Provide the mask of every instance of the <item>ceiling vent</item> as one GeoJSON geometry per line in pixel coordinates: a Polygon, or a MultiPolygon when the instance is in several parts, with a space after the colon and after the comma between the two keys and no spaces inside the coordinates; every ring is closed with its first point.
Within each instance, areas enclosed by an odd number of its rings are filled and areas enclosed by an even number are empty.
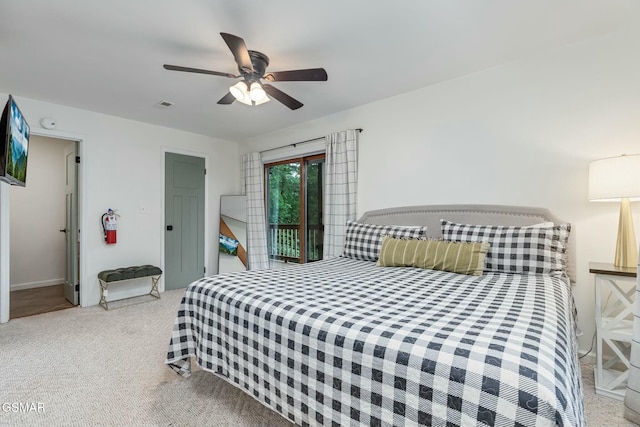
{"type": "Polygon", "coordinates": [[[163,100],[154,105],[155,108],[158,108],[163,109],[171,107],[173,104],[173,103],[169,101],[163,100]]]}

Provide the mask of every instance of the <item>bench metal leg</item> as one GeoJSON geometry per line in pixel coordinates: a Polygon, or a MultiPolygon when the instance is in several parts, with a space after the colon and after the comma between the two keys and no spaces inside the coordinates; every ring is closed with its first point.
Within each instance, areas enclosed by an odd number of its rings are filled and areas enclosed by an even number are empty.
{"type": "Polygon", "coordinates": [[[161,298],[158,288],[158,283],[161,276],[151,276],[152,283],[152,287],[150,292],[149,295],[150,295],[157,298],[161,298]]]}
{"type": "Polygon", "coordinates": [[[109,310],[108,305],[106,298],[108,294],[108,282],[104,282],[103,280],[99,279],[100,284],[101,288],[101,298],[99,304],[101,306],[106,310],[109,310]]]}

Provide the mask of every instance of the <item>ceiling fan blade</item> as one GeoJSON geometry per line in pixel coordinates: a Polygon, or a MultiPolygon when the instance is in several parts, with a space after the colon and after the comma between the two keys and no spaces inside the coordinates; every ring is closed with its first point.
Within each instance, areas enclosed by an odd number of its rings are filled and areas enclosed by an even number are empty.
{"type": "Polygon", "coordinates": [[[276,88],[268,84],[263,84],[262,86],[266,93],[280,102],[292,110],[296,110],[304,105],[302,103],[276,88]]]}
{"type": "Polygon", "coordinates": [[[267,73],[263,78],[269,81],[327,81],[328,77],[326,71],[322,68],[314,68],[312,69],[307,69],[286,71],[272,72],[267,73]]]}
{"type": "Polygon", "coordinates": [[[179,66],[164,64],[164,68],[168,70],[177,71],[189,72],[196,73],[206,74],[219,76],[231,78],[236,78],[240,77],[232,74],[214,71],[199,69],[179,66]]]}
{"type": "Polygon", "coordinates": [[[235,97],[229,92],[227,94],[220,99],[217,103],[218,104],[227,105],[232,103],[235,101],[235,97]]]}
{"type": "Polygon", "coordinates": [[[226,33],[220,32],[221,35],[225,41],[234,56],[236,62],[240,68],[242,70],[248,73],[253,73],[254,71],[251,59],[247,48],[243,39],[234,35],[226,33]]]}

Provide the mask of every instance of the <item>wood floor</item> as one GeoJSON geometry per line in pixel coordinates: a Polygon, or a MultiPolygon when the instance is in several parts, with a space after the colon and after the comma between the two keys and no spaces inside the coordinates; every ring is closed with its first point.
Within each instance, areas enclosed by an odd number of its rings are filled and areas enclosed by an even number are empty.
{"type": "Polygon", "coordinates": [[[63,284],[51,286],[13,291],[10,294],[10,319],[12,319],[61,310],[74,307],[74,305],[67,301],[64,297],[63,284]]]}

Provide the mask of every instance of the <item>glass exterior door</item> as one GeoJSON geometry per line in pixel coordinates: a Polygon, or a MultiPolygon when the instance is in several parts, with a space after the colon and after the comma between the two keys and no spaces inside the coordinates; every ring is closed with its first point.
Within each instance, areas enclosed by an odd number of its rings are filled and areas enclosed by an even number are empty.
{"type": "Polygon", "coordinates": [[[323,156],[322,158],[310,159],[305,160],[306,181],[305,186],[306,205],[305,212],[305,233],[306,239],[305,258],[305,262],[311,262],[323,259],[323,211],[324,189],[324,164],[325,160],[323,156]]]}
{"type": "Polygon", "coordinates": [[[293,159],[265,165],[266,206],[268,229],[268,249],[272,267],[277,267],[287,263],[301,263],[315,261],[322,259],[322,248],[323,232],[322,213],[324,186],[324,155],[293,159]]]}

